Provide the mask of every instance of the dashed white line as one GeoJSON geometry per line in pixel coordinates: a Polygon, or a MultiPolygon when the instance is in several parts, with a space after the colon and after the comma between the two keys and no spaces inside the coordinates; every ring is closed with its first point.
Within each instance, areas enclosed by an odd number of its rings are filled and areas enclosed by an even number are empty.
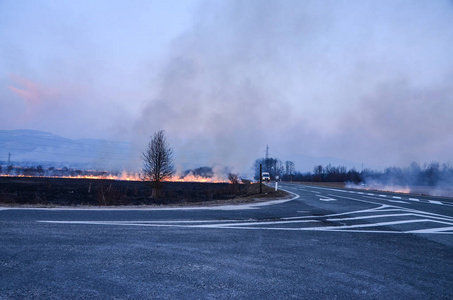
{"type": "Polygon", "coordinates": [[[336,199],[332,198],[321,198],[318,200],[323,201],[328,201],[326,202],[331,201],[336,201],[336,199]]]}
{"type": "Polygon", "coordinates": [[[421,201],[417,198],[409,198],[409,200],[414,201],[421,201]]]}
{"type": "Polygon", "coordinates": [[[442,205],[443,203],[439,201],[433,200],[428,200],[429,202],[434,204],[438,204],[442,205]]]}

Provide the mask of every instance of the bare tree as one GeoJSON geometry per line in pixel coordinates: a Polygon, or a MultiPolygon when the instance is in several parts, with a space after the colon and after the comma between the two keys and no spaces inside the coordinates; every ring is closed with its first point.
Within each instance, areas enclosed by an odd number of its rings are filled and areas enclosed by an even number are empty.
{"type": "Polygon", "coordinates": [[[285,163],[286,171],[286,175],[293,175],[295,171],[295,165],[293,161],[286,161],[285,163]]]}
{"type": "MultiPolygon", "coordinates": [[[[155,133],[148,145],[146,151],[142,153],[143,167],[143,173],[144,179],[153,182],[154,187],[157,191],[160,188],[160,183],[165,180],[170,178],[174,173],[175,171],[173,163],[173,150],[169,145],[165,137],[164,131],[162,130],[155,133]]],[[[153,195],[156,195],[156,191],[153,191],[153,195]]]]}
{"type": "Polygon", "coordinates": [[[239,176],[238,174],[230,173],[228,174],[228,178],[231,184],[238,184],[239,182],[239,176]]]}

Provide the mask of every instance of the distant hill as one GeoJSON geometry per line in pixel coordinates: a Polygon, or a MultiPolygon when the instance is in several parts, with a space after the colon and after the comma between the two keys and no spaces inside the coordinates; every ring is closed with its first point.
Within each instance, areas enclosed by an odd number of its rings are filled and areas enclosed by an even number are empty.
{"type": "Polygon", "coordinates": [[[0,130],[0,165],[6,165],[8,158],[8,153],[11,153],[11,160],[14,164],[27,166],[28,165],[38,164],[59,167],[74,167],[104,169],[124,169],[128,164],[131,158],[131,146],[129,143],[96,139],[79,139],[75,140],[59,136],[51,133],[33,130],[0,130]]]}

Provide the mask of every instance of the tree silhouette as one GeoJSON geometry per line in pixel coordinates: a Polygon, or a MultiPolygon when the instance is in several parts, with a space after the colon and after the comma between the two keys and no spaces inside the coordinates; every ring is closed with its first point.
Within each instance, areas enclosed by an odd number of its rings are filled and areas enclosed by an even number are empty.
{"type": "Polygon", "coordinates": [[[175,171],[173,163],[173,151],[167,141],[163,130],[162,130],[155,133],[148,145],[146,151],[142,153],[143,167],[143,175],[145,180],[152,182],[155,189],[153,192],[153,196],[158,196],[158,192],[161,186],[161,182],[172,177],[175,171]]]}

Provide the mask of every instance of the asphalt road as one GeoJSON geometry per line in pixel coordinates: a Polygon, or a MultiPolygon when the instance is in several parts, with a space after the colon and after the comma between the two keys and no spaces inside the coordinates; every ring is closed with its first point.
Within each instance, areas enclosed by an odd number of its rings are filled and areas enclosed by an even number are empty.
{"type": "Polygon", "coordinates": [[[295,194],[296,199],[265,205],[188,209],[114,210],[10,209],[0,208],[0,299],[271,299],[453,299],[453,199],[421,197],[398,194],[317,187],[294,184],[280,185],[295,194]]]}

